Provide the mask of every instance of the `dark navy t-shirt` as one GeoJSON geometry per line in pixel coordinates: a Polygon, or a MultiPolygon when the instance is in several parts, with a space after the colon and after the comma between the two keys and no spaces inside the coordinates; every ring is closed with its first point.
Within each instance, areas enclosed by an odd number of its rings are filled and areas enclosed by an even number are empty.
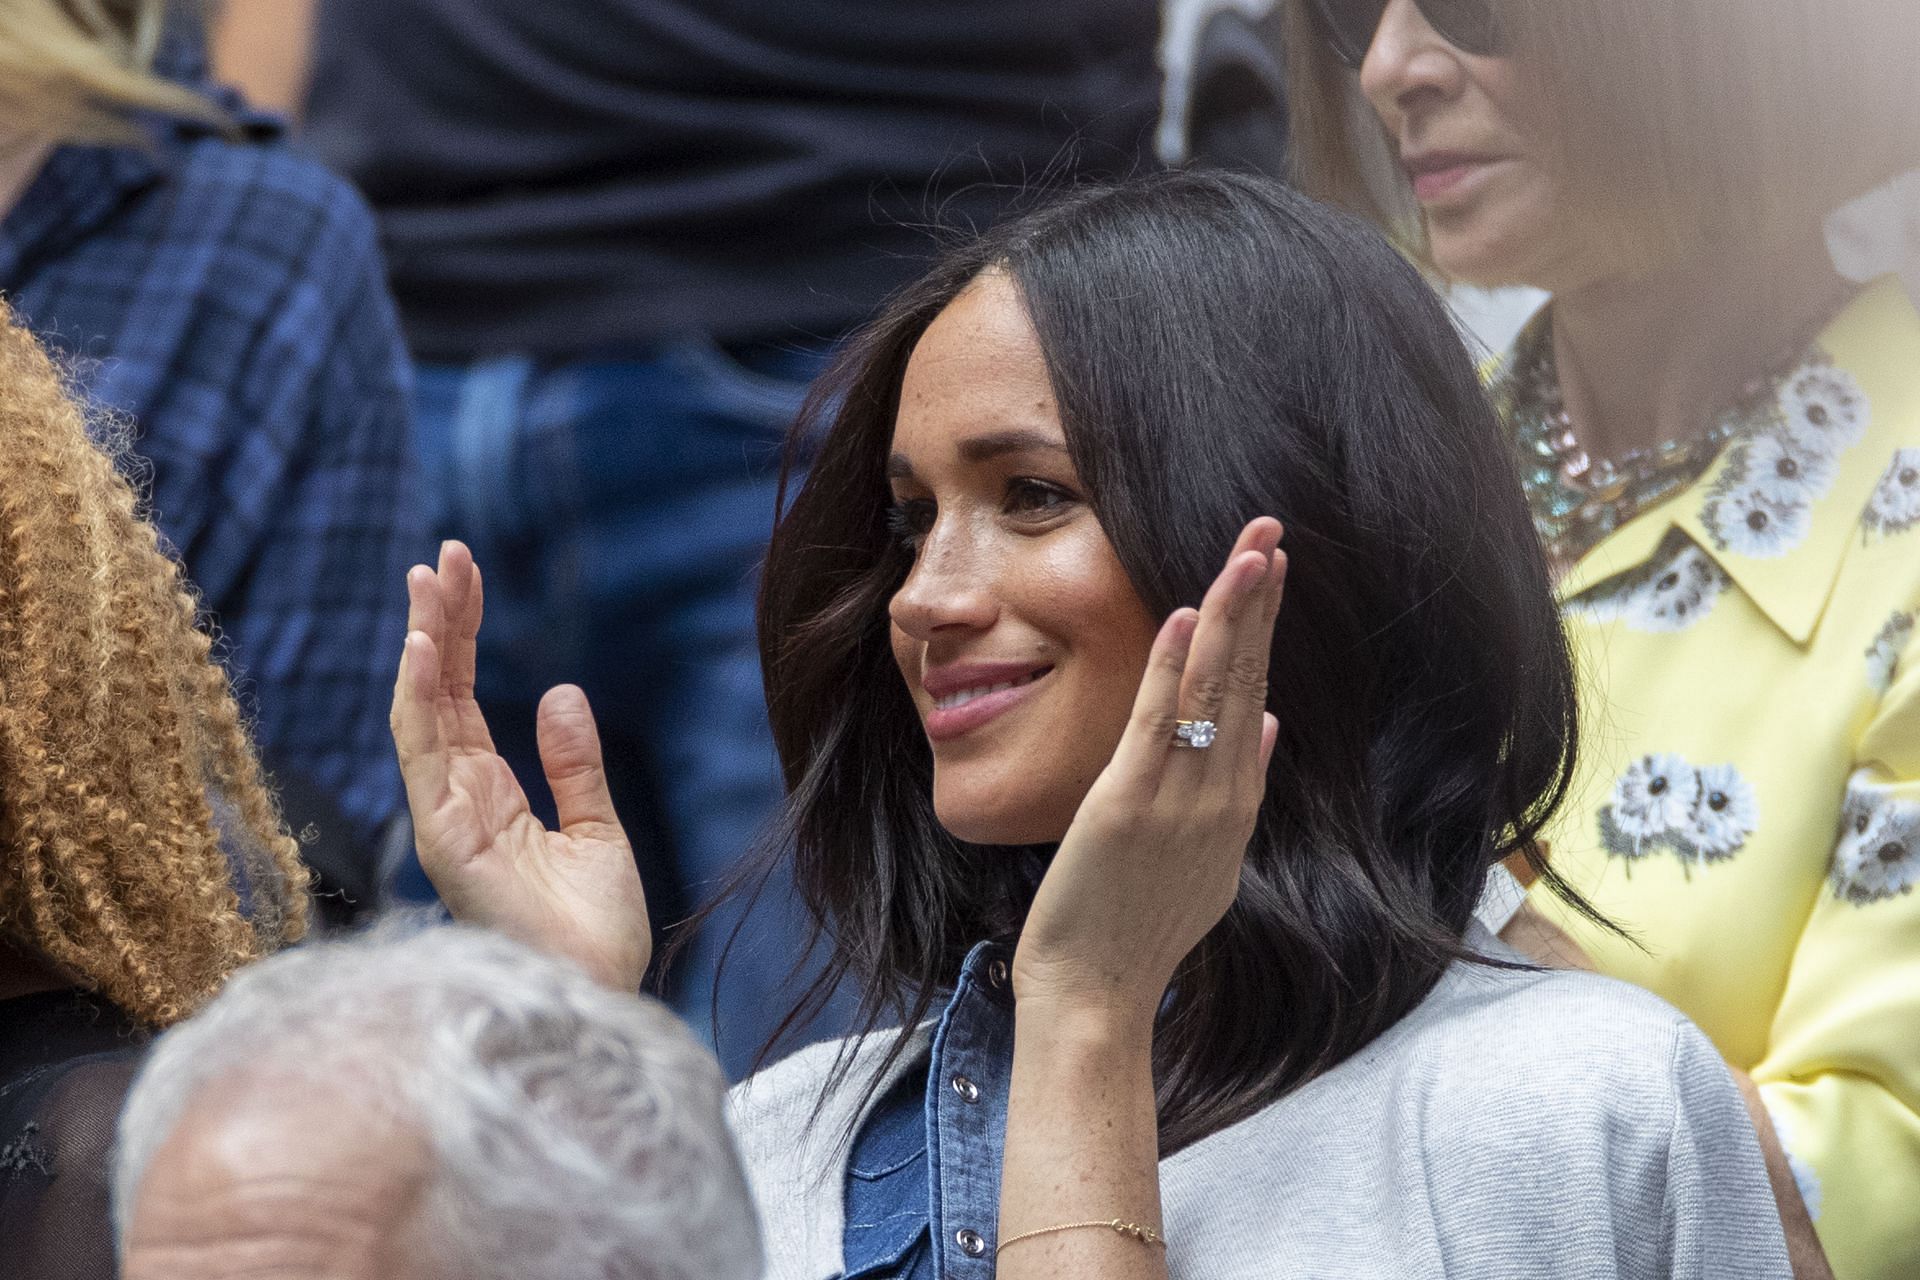
{"type": "Polygon", "coordinates": [[[556,356],[637,347],[669,333],[697,332],[738,341],[804,330],[831,335],[859,321],[893,288],[916,276],[934,243],[925,226],[983,224],[1006,209],[1012,186],[1039,179],[1122,174],[1140,166],[1158,108],[1158,0],[537,0],[331,0],[319,11],[307,140],[375,204],[408,335],[422,356],[452,360],[515,349],[556,356]]]}

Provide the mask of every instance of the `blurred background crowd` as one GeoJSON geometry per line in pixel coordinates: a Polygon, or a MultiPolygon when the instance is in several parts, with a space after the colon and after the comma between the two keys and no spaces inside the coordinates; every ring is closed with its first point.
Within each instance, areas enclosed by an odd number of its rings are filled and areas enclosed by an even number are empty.
{"type": "MultiPolygon", "coordinates": [[[[1532,318],[1549,292],[1592,301],[1561,268],[1620,227],[1593,223],[1550,255],[1475,271],[1499,252],[1408,227],[1338,126],[1373,104],[1392,125],[1455,90],[1362,38],[1348,67],[1318,0],[780,0],[0,0],[0,300],[46,352],[160,535],[120,561],[127,635],[63,628],[87,602],[33,594],[84,554],[32,564],[16,527],[133,521],[134,498],[97,474],[98,496],[33,512],[75,482],[45,459],[73,446],[6,441],[0,469],[0,633],[8,855],[31,846],[5,874],[0,1080],[6,1115],[45,1115],[55,1083],[32,1064],[111,1051],[194,1010],[228,973],[302,935],[306,897],[321,932],[435,896],[418,863],[386,719],[406,621],[405,573],[447,538],[464,539],[487,574],[476,683],[500,752],[543,807],[534,707],[553,684],[580,683],[597,709],[614,802],[633,837],[656,930],[678,955],[656,989],[737,1080],[780,1033],[796,1044],[841,1030],[852,1005],[832,1002],[795,1028],[780,994],[819,970],[828,946],[779,871],[687,926],[767,840],[786,785],[767,724],[754,605],[795,418],[846,339],[946,245],[1070,185],[1189,165],[1268,174],[1373,216],[1430,270],[1479,356],[1517,350],[1494,380],[1571,510],[1541,518],[1575,619],[1641,618],[1651,636],[1738,585],[1803,653],[1826,597],[1804,607],[1766,549],[1750,578],[1650,533],[1603,566],[1588,553],[1637,514],[1719,474],[1663,455],[1594,529],[1590,467],[1644,463],[1644,440],[1567,435],[1567,417],[1672,403],[1581,392],[1544,406],[1514,368],[1543,342],[1532,318]],[[179,717],[62,740],[59,725],[96,697],[126,704],[159,689],[179,717]],[[69,784],[87,773],[137,779],[142,813],[93,805],[69,784]],[[220,787],[203,819],[190,776],[146,776],[183,743],[220,787]],[[117,675],[103,694],[19,661],[25,651],[117,675]],[[231,679],[232,695],[188,693],[209,655],[231,679]],[[220,910],[149,908],[184,883],[220,910]],[[164,811],[167,859],[140,858],[164,811]],[[60,848],[106,850],[78,872],[60,848]]],[[[1621,729],[1618,786],[1580,814],[1604,835],[1564,864],[1601,908],[1674,942],[1667,968],[1545,909],[1515,923],[1656,990],[1699,1021],[1776,1117],[1780,1154],[1844,1279],[1914,1274],[1920,1163],[1920,1053],[1887,1050],[1888,1037],[1920,1045],[1920,931],[1901,878],[1920,751],[1911,680],[1903,703],[1849,705],[1810,781],[1757,780],[1766,817],[1789,810],[1812,863],[1776,936],[1727,959],[1699,936],[1738,930],[1774,888],[1752,888],[1676,919],[1649,849],[1690,883],[1752,835],[1755,782],[1708,773],[1744,738],[1783,731],[1741,711],[1707,759],[1670,757],[1647,713],[1621,729]],[[1836,829],[1874,867],[1845,880],[1832,854],[1836,829]],[[1710,815],[1662,807],[1680,777],[1710,815]],[[1767,786],[1820,791],[1804,815],[1767,786]],[[1642,889],[1604,878],[1609,845],[1642,889]],[[1849,977],[1893,953],[1909,967],[1849,977]]],[[[1756,277],[1817,240],[1815,301],[1763,335],[1795,355],[1864,290],[1920,296],[1920,172],[1874,161],[1822,171],[1791,236],[1753,235],[1756,277]]],[[[1750,550],[1811,508],[1800,489],[1752,499],[1729,488],[1694,531],[1701,546],[1750,550]]],[[[1856,605],[1885,677],[1890,689],[1914,627],[1909,603],[1856,605]]],[[[1889,538],[1920,517],[1882,457],[1859,484],[1889,538]]],[[[1730,632],[1720,649],[1752,663],[1744,690],[1821,691],[1730,632]]],[[[1875,22],[1871,0],[1848,0],[1830,58],[1781,71],[1848,75],[1849,39],[1875,22]]],[[[1782,435],[1781,463],[1826,476],[1845,464],[1782,435]]],[[[1480,54],[1445,18],[1475,6],[1421,0],[1422,21],[1480,54]]],[[[1824,416],[1850,404],[1830,380],[1793,402],[1824,416]]],[[[34,1163],[19,1134],[0,1132],[0,1165],[34,1163]]],[[[1832,89],[1843,129],[1875,100],[1832,89]]],[[[1812,533],[1841,555],[1853,526],[1812,533]]],[[[1730,178],[1701,199],[1747,200],[1730,178]]],[[[1622,655],[1616,680],[1655,679],[1622,655]]],[[[377,986],[379,964],[338,979],[377,986]]],[[[1656,6],[1618,1],[1643,26],[1656,6]]]]}

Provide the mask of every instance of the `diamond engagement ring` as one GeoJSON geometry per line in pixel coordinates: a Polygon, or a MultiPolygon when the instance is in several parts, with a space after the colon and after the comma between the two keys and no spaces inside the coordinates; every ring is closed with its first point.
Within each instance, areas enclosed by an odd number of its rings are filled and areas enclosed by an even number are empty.
{"type": "Polygon", "coordinates": [[[1203,750],[1211,746],[1216,739],[1216,727],[1213,721],[1205,720],[1193,721],[1179,720],[1176,724],[1175,737],[1176,741],[1194,749],[1203,750]]]}

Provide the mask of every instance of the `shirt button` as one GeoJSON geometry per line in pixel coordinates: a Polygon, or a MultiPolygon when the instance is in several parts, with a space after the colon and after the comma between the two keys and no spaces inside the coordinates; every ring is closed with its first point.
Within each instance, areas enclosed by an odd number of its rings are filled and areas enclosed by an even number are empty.
{"type": "Polygon", "coordinates": [[[1007,985],[1008,977],[1008,969],[1005,962],[997,959],[990,962],[987,968],[987,976],[989,984],[996,989],[1002,989],[1007,985]]]}
{"type": "Polygon", "coordinates": [[[980,1096],[980,1091],[977,1085],[964,1075],[955,1075],[950,1082],[953,1091],[961,1097],[963,1101],[970,1104],[977,1103],[980,1096]]]}
{"type": "Polygon", "coordinates": [[[970,1257],[981,1257],[987,1252],[987,1242],[978,1232],[963,1228],[956,1233],[955,1240],[963,1252],[970,1257]]]}

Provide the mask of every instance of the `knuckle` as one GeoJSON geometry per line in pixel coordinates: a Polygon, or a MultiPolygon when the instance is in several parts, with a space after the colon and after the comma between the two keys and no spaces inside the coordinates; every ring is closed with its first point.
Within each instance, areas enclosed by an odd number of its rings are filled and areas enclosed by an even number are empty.
{"type": "Polygon", "coordinates": [[[1254,693],[1265,694],[1268,672],[1267,660],[1265,654],[1241,654],[1235,656],[1229,666],[1228,681],[1236,693],[1243,694],[1254,693]]]}
{"type": "Polygon", "coordinates": [[[1186,692],[1194,710],[1210,715],[1218,711],[1224,703],[1228,690],[1226,681],[1222,676],[1208,674],[1194,679],[1186,692]]]}
{"type": "Polygon", "coordinates": [[[1140,727],[1145,733],[1156,736],[1171,736],[1174,732],[1179,718],[1173,710],[1160,706],[1144,709],[1139,719],[1140,727]]]}

